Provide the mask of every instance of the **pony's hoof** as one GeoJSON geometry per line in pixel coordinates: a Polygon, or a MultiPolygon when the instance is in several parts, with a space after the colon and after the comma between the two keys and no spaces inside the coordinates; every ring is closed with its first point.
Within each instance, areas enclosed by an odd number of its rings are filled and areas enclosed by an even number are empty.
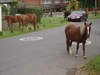
{"type": "Polygon", "coordinates": [[[84,59],[87,59],[87,56],[85,54],[84,59]]]}
{"type": "Polygon", "coordinates": [[[73,55],[71,54],[73,53],[69,54],[69,55],[73,55]]]}
{"type": "Polygon", "coordinates": [[[87,57],[84,57],[84,59],[87,59],[87,57]]]}
{"type": "Polygon", "coordinates": [[[75,55],[76,59],[78,56],[79,55],[75,55]]]}
{"type": "Polygon", "coordinates": [[[70,53],[68,52],[67,52],[68,54],[70,53]]]}

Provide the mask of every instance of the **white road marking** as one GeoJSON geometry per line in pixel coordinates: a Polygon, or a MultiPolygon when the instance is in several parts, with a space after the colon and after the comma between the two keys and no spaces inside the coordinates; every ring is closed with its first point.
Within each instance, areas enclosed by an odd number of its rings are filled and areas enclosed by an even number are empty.
{"type": "MultiPolygon", "coordinates": [[[[86,45],[88,45],[92,43],[91,41],[86,41],[86,45]]],[[[76,42],[72,42],[73,45],[77,45],[77,43],[76,42]]],[[[78,44],[81,45],[82,45],[82,43],[78,44]]]]}
{"type": "Polygon", "coordinates": [[[44,38],[42,37],[26,37],[22,38],[19,40],[24,41],[31,41],[42,40],[44,38]]]}

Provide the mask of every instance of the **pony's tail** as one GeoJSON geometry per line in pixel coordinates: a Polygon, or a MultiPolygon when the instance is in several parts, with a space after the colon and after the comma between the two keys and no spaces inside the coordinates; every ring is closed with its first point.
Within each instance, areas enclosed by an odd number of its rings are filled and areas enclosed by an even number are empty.
{"type": "Polygon", "coordinates": [[[37,17],[34,13],[33,15],[36,23],[37,23],[37,17]]]}
{"type": "Polygon", "coordinates": [[[65,28],[65,34],[67,39],[67,35],[68,27],[65,28]]]}
{"type": "Polygon", "coordinates": [[[70,28],[68,25],[65,29],[65,34],[67,38],[67,33],[70,28]]]}

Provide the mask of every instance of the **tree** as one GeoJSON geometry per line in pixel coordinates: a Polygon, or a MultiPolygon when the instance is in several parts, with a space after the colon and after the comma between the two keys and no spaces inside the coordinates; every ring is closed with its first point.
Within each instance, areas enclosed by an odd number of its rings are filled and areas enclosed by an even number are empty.
{"type": "Polygon", "coordinates": [[[76,0],[70,0],[70,2],[68,6],[68,10],[72,10],[79,9],[80,3],[76,0]]]}
{"type": "Polygon", "coordinates": [[[9,10],[11,15],[19,14],[18,13],[18,11],[19,5],[22,0],[14,0],[16,1],[12,1],[10,4],[10,8],[11,6],[10,10],[9,10]]]}
{"type": "Polygon", "coordinates": [[[95,0],[78,0],[80,4],[80,8],[89,8],[94,7],[95,4],[95,0]]]}
{"type": "Polygon", "coordinates": [[[3,15],[8,15],[8,10],[5,5],[1,4],[2,10],[3,15]]]}
{"type": "Polygon", "coordinates": [[[95,7],[95,15],[96,17],[96,12],[97,6],[98,8],[100,3],[99,0],[78,0],[80,3],[80,8],[91,8],[95,7]]]}

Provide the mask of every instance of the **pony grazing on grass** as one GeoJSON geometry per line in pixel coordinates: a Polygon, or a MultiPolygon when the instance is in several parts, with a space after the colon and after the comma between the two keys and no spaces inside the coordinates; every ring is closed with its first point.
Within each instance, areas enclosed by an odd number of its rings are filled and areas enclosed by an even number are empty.
{"type": "Polygon", "coordinates": [[[36,30],[37,16],[34,14],[26,14],[24,15],[19,15],[15,16],[9,15],[3,16],[3,19],[7,20],[8,25],[7,30],[12,29],[12,23],[16,23],[19,22],[19,30],[22,25],[24,29],[24,25],[27,29],[28,24],[31,23],[33,25],[34,29],[35,30],[36,30]]]}
{"type": "Polygon", "coordinates": [[[86,56],[85,49],[85,45],[87,38],[89,38],[90,37],[91,27],[92,22],[88,24],[89,23],[84,22],[84,24],[83,24],[78,27],[76,27],[76,26],[71,24],[66,27],[65,29],[66,41],[67,51],[71,56],[72,53],[71,48],[73,40],[75,42],[77,42],[76,55],[74,56],[78,57],[78,55],[79,43],[82,43],[83,45],[83,53],[84,59],[88,58],[86,56]]]}
{"type": "Polygon", "coordinates": [[[3,19],[7,20],[8,26],[7,25],[7,30],[11,29],[12,27],[12,23],[16,23],[19,22],[19,30],[20,28],[23,24],[23,17],[20,15],[15,16],[9,15],[5,15],[7,16],[3,16],[3,19]]]}
{"type": "Polygon", "coordinates": [[[33,26],[35,31],[36,29],[37,17],[35,14],[26,14],[24,15],[23,16],[23,27],[24,25],[27,29],[27,27],[30,22],[33,26]]]}

